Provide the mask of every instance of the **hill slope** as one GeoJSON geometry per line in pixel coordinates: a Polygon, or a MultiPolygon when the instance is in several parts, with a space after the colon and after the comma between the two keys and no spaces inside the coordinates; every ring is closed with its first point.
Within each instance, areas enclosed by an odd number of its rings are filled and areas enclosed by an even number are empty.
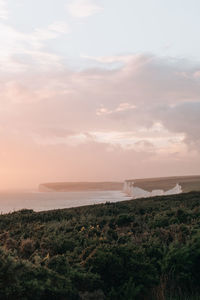
{"type": "Polygon", "coordinates": [[[135,200],[117,203],[110,203],[92,206],[36,213],[30,210],[24,210],[10,214],[0,216],[0,299],[111,299],[115,300],[134,299],[200,299],[200,288],[199,284],[200,268],[200,192],[135,200]]]}

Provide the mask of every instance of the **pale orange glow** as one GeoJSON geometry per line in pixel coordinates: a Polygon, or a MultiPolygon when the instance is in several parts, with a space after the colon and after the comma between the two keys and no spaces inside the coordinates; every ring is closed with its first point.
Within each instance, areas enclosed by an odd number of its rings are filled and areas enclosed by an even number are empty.
{"type": "Polygon", "coordinates": [[[199,104],[196,100],[200,92],[200,88],[197,77],[190,71],[190,78],[183,77],[182,73],[174,72],[178,65],[171,65],[151,58],[138,56],[128,57],[127,61],[124,57],[124,66],[112,71],[106,70],[87,70],[80,72],[66,70],[34,73],[28,74],[24,73],[1,79],[0,136],[0,189],[17,188],[36,188],[41,182],[60,181],[122,181],[127,178],[196,174],[199,174],[200,159],[199,154],[199,125],[197,121],[199,117],[199,104]],[[184,119],[187,112],[187,121],[184,119]]]}

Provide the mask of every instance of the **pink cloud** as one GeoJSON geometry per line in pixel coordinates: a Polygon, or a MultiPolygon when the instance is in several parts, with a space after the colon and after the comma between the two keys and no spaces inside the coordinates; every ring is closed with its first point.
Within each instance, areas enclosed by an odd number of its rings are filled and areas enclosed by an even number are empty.
{"type": "Polygon", "coordinates": [[[1,103],[0,112],[0,138],[1,152],[0,161],[1,165],[0,178],[4,186],[35,185],[41,181],[68,180],[122,180],[129,177],[142,177],[168,175],[194,174],[198,173],[200,142],[200,98],[200,88],[198,76],[194,76],[199,68],[198,63],[195,68],[188,62],[184,66],[178,61],[174,62],[149,56],[131,56],[120,68],[112,70],[106,69],[91,69],[78,72],[63,68],[61,71],[21,73],[17,76],[8,74],[0,74],[1,103]]]}

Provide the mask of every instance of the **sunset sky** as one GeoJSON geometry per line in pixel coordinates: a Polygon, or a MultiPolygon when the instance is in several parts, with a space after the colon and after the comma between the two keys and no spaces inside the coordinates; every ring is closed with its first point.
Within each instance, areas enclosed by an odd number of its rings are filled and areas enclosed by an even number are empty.
{"type": "Polygon", "coordinates": [[[130,178],[178,175],[191,175],[200,174],[200,45],[199,38],[200,18],[200,0],[194,0],[38,0],[0,0],[0,189],[17,188],[35,188],[40,182],[59,181],[119,181],[130,178]]]}

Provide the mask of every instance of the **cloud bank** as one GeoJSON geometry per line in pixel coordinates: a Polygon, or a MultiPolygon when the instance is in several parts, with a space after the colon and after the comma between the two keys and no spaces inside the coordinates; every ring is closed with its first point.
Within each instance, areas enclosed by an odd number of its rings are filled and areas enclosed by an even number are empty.
{"type": "Polygon", "coordinates": [[[42,181],[81,180],[122,180],[126,178],[171,175],[198,174],[200,163],[200,65],[180,60],[173,60],[144,55],[131,55],[124,57],[105,58],[107,67],[90,69],[79,71],[73,71],[65,67],[56,69],[52,67],[51,72],[40,71],[22,72],[16,76],[8,72],[0,74],[1,105],[0,110],[0,146],[1,152],[0,161],[1,165],[0,179],[4,187],[15,186],[27,186],[36,185],[42,181]],[[121,62],[121,66],[116,68],[109,68],[114,62],[121,62]]]}

